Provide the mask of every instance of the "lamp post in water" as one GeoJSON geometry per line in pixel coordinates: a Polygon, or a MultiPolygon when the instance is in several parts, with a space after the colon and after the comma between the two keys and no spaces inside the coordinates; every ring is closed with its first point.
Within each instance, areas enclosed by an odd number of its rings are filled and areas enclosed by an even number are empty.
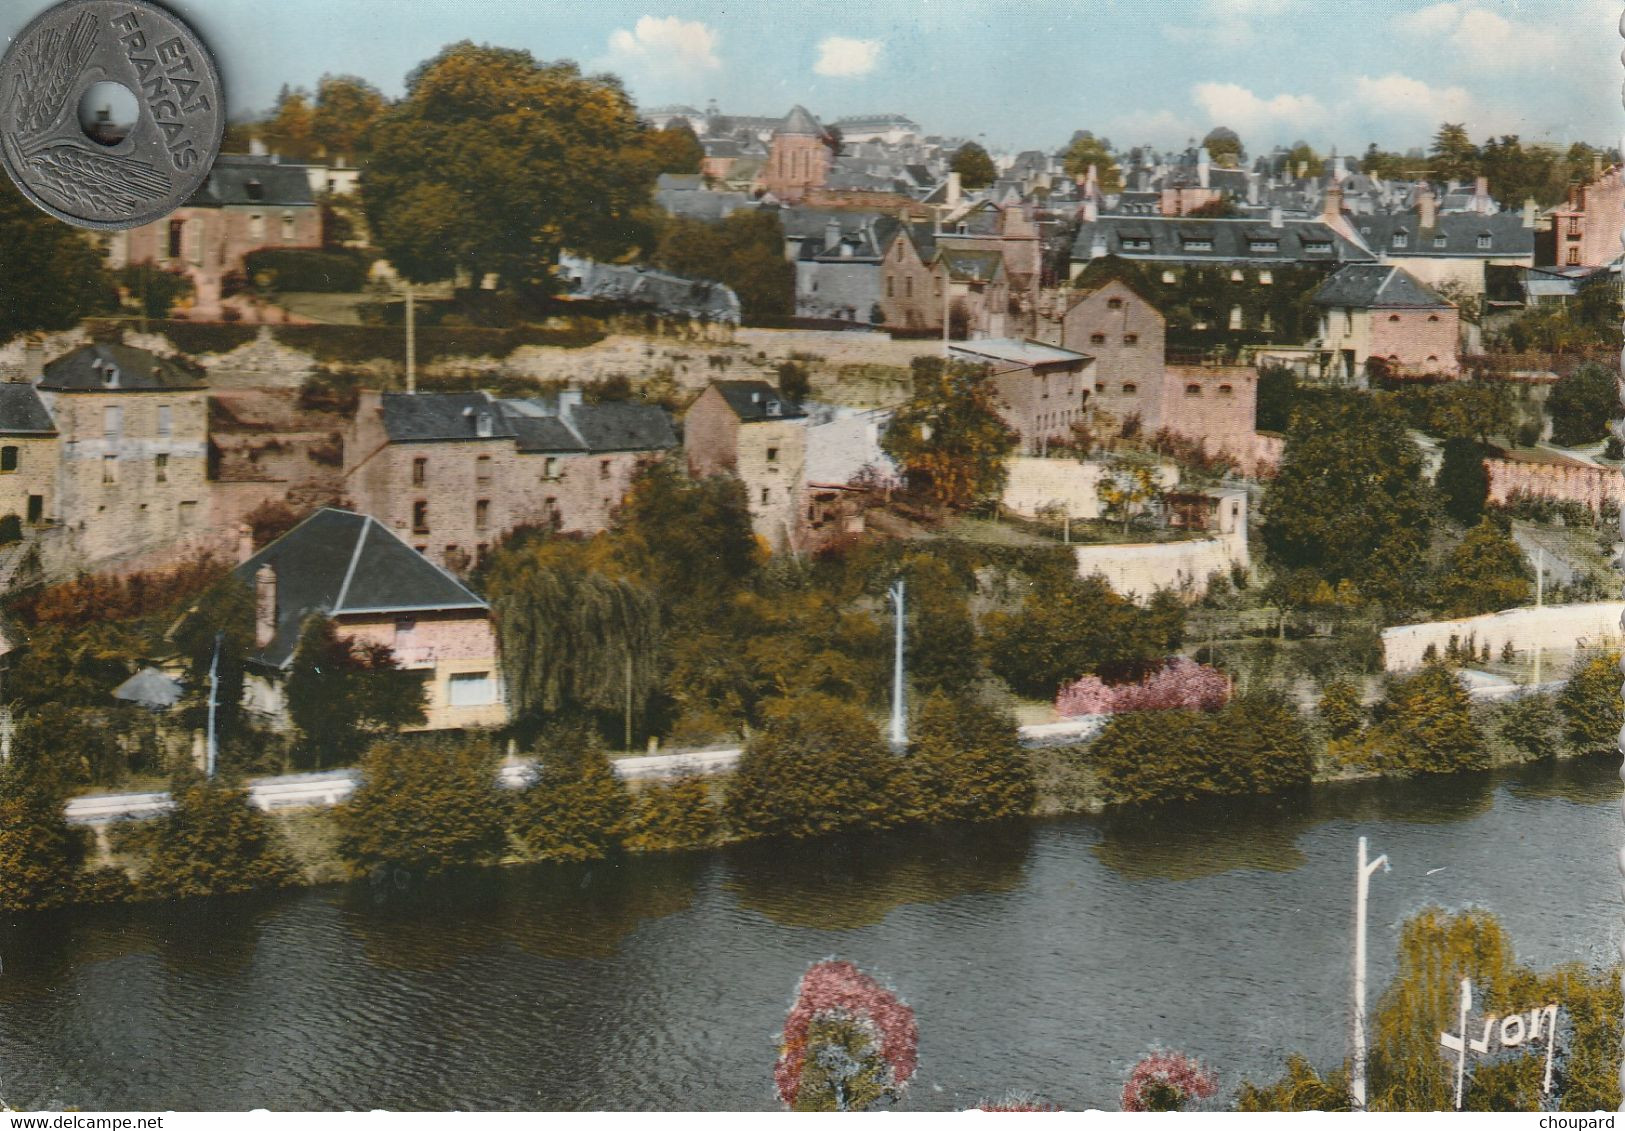
{"type": "Polygon", "coordinates": [[[1352,1110],[1366,1111],[1366,1059],[1367,1045],[1366,1022],[1366,933],[1369,878],[1379,868],[1389,870],[1388,858],[1384,855],[1367,862],[1367,839],[1362,836],[1358,841],[1353,986],[1353,1030],[1352,1069],[1350,1085],[1352,1110]]]}

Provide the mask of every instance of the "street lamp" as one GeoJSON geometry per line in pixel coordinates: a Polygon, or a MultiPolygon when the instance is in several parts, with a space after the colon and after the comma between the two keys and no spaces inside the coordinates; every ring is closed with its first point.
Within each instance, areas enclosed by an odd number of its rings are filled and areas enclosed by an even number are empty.
{"type": "Polygon", "coordinates": [[[1351,1084],[1351,1105],[1354,1111],[1365,1111],[1367,1103],[1366,1090],[1366,931],[1369,878],[1379,867],[1386,871],[1390,870],[1386,854],[1367,862],[1367,837],[1358,838],[1353,996],[1353,1043],[1351,1084]]]}
{"type": "Polygon", "coordinates": [[[900,751],[907,746],[904,692],[905,594],[905,580],[899,577],[889,589],[888,595],[895,609],[894,648],[894,663],[890,743],[894,750],[900,751]]]}

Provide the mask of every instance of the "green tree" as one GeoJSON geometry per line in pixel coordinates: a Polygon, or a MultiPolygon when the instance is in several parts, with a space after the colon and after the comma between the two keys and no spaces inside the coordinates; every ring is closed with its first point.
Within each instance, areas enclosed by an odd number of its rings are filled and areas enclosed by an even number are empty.
{"type": "Polygon", "coordinates": [[[311,139],[330,161],[342,157],[354,161],[363,161],[370,145],[370,132],[375,122],[388,106],[387,100],[375,86],[364,79],[350,75],[324,75],[319,81],[309,129],[311,139]]]}
{"type": "Polygon", "coordinates": [[[301,872],[269,816],[253,806],[244,787],[223,779],[204,779],[189,768],[177,775],[170,789],[176,805],[154,823],[148,858],[136,889],[148,898],[173,899],[232,894],[293,886],[301,881],[301,872]]]}
{"type": "Polygon", "coordinates": [[[1257,383],[1255,426],[1260,430],[1283,433],[1288,429],[1291,412],[1297,393],[1297,377],[1295,371],[1285,366],[1270,364],[1260,368],[1257,383]]]}
{"type": "Polygon", "coordinates": [[[948,362],[936,357],[919,357],[912,362],[913,390],[910,399],[896,411],[881,443],[884,450],[940,505],[957,510],[1000,494],[1007,477],[1006,459],[1018,444],[1018,436],[1006,426],[996,406],[994,386],[984,367],[948,362]]]}
{"type": "Polygon", "coordinates": [[[182,272],[160,269],[151,262],[128,265],[118,273],[118,282],[138,305],[146,318],[165,319],[181,300],[193,294],[195,288],[189,276],[182,272]]]}
{"type": "Polygon", "coordinates": [[[1472,528],[1452,553],[1438,590],[1440,606],[1446,617],[1464,617],[1516,607],[1529,601],[1533,591],[1532,575],[1520,549],[1510,536],[1486,517],[1472,528]]]}
{"type": "Polygon", "coordinates": [[[1447,773],[1486,768],[1489,762],[1482,734],[1473,717],[1468,692],[1454,672],[1441,664],[1431,664],[1412,676],[1393,678],[1375,712],[1375,725],[1367,731],[1367,739],[1378,767],[1389,773],[1447,773]]]}
{"type": "Polygon", "coordinates": [[[307,91],[284,84],[279,93],[275,108],[260,130],[261,136],[269,149],[283,158],[293,161],[305,161],[317,157],[317,144],[313,135],[314,114],[307,91]]]}
{"type": "Polygon", "coordinates": [[[13,912],[55,907],[74,900],[85,855],[83,840],[68,826],[63,811],[64,798],[59,788],[18,757],[0,765],[0,911],[13,912]]]}
{"type": "Polygon", "coordinates": [[[670,462],[660,462],[641,472],[615,518],[616,552],[626,573],[655,588],[674,631],[687,630],[714,617],[715,610],[757,578],[765,557],[755,535],[743,484],[734,476],[714,476],[695,482],[684,477],[670,462]]]}
{"type": "Polygon", "coordinates": [[[514,832],[533,854],[544,859],[572,861],[599,859],[619,849],[628,825],[632,804],[626,787],[614,771],[601,746],[585,727],[554,728],[543,740],[534,777],[514,804],[514,832]]]}
{"type": "Polygon", "coordinates": [[[30,203],[7,178],[0,186],[0,272],[7,281],[4,301],[0,303],[0,341],[8,341],[22,332],[69,329],[86,317],[117,310],[118,296],[113,277],[106,269],[103,254],[84,232],[51,217],[30,203]]]}
{"type": "Polygon", "coordinates": [[[1262,506],[1262,538],[1269,563],[1286,575],[1301,572],[1335,587],[1344,580],[1352,582],[1365,597],[1393,608],[1409,608],[1418,601],[1432,514],[1421,473],[1422,457],[1407,433],[1407,420],[1390,401],[1366,395],[1352,394],[1304,401],[1292,421],[1278,474],[1267,486],[1262,506]]]}
{"type": "Polygon", "coordinates": [[[632,852],[686,851],[711,847],[719,834],[720,813],[711,799],[709,785],[698,776],[686,775],[669,782],[651,783],[639,791],[624,845],[632,852]]]}
{"type": "Polygon", "coordinates": [[[1120,457],[1108,457],[1096,484],[1096,493],[1106,516],[1121,519],[1124,533],[1128,532],[1131,522],[1145,512],[1150,504],[1160,497],[1161,491],[1158,483],[1156,466],[1141,460],[1131,460],[1120,457]]]}
{"type": "Polygon", "coordinates": [[[1571,747],[1580,753],[1613,752],[1617,749],[1620,731],[1625,724],[1625,707],[1621,698],[1620,654],[1615,651],[1598,651],[1576,655],[1572,673],[1557,696],[1557,706],[1562,719],[1564,735],[1571,747]]]}
{"type": "Polygon", "coordinates": [[[984,147],[971,140],[956,150],[950,162],[950,171],[959,174],[963,188],[970,190],[983,188],[993,183],[997,175],[997,171],[991,158],[984,147]]]}
{"type": "Polygon", "coordinates": [[[388,739],[371,745],[361,763],[361,783],[348,801],[336,810],[339,852],[358,872],[391,869],[410,875],[432,875],[454,867],[493,862],[505,849],[507,840],[502,817],[508,804],[497,782],[498,752],[486,742],[448,739],[428,743],[388,739]]]}
{"type": "Polygon", "coordinates": [[[974,683],[981,670],[975,622],[970,609],[966,583],[942,560],[926,554],[905,556],[901,569],[907,580],[906,604],[909,620],[906,637],[906,668],[913,688],[922,694],[940,690],[958,694],[974,683]]]}
{"type": "Polygon", "coordinates": [[[1587,362],[1577,367],[1553,386],[1545,406],[1552,422],[1552,442],[1562,446],[1574,446],[1602,440],[1606,435],[1609,421],[1619,415],[1619,401],[1615,373],[1610,369],[1595,362],[1587,362]]]}
{"type": "Polygon", "coordinates": [[[687,121],[681,118],[672,120],[665,128],[650,133],[646,143],[650,151],[653,166],[659,173],[694,174],[700,173],[705,154],[701,142],[687,121]]]}
{"type": "Polygon", "coordinates": [[[1289,151],[1287,159],[1287,177],[1294,178],[1301,176],[1313,179],[1319,177],[1324,164],[1322,157],[1305,141],[1299,140],[1293,144],[1289,151]]]}
{"type": "Polygon", "coordinates": [[[1525,758],[1533,759],[1549,756],[1557,750],[1560,720],[1552,697],[1537,693],[1523,695],[1505,704],[1498,713],[1497,728],[1500,738],[1525,758]]]}
{"type": "Polygon", "coordinates": [[[1473,527],[1481,521],[1489,489],[1489,474],[1480,445],[1476,441],[1457,436],[1444,443],[1441,465],[1435,481],[1446,514],[1463,526],[1473,527]]]}
{"type": "Polygon", "coordinates": [[[1305,722],[1284,691],[1265,686],[1239,696],[1215,716],[1219,739],[1219,755],[1225,766],[1219,778],[1227,787],[1220,792],[1273,792],[1309,783],[1313,772],[1313,752],[1305,722]]]}
{"type": "Polygon", "coordinates": [[[987,821],[1029,815],[1037,795],[1032,765],[1019,743],[1014,718],[969,699],[940,693],[929,695],[917,713],[905,769],[911,806],[920,819],[935,821],[987,821]]]}
{"type": "Polygon", "coordinates": [[[550,288],[559,251],[565,247],[604,260],[614,259],[644,236],[636,214],[648,206],[654,174],[644,147],[646,131],[619,81],[607,76],[584,78],[573,62],[540,63],[524,50],[478,46],[466,41],[447,47],[408,76],[405,97],[381,114],[370,132],[372,145],[363,185],[364,207],[376,240],[395,268],[413,282],[437,282],[465,269],[475,281],[492,272],[510,289],[550,288]]]}
{"type": "Polygon", "coordinates": [[[1366,714],[1358,685],[1347,679],[1333,679],[1325,685],[1317,705],[1317,714],[1329,737],[1333,739],[1344,739],[1356,735],[1365,725],[1366,714]]]}
{"type": "Polygon", "coordinates": [[[1472,142],[1463,124],[1443,123],[1434,136],[1429,153],[1429,177],[1436,181],[1470,181],[1479,174],[1479,152],[1472,142]]]}
{"type": "Polygon", "coordinates": [[[781,700],[770,708],[766,725],[751,737],[726,792],[723,811],[733,830],[741,836],[804,838],[884,826],[893,821],[894,787],[898,777],[897,757],[887,749],[873,720],[856,705],[815,692],[781,700]]]}
{"type": "Polygon", "coordinates": [[[1244,158],[1244,152],[1241,140],[1236,132],[1228,127],[1217,126],[1206,135],[1202,143],[1212,160],[1223,168],[1236,168],[1244,158]]]}
{"type": "Polygon", "coordinates": [[[685,278],[722,283],[732,289],[740,301],[742,318],[749,324],[784,318],[793,312],[794,267],[784,256],[785,236],[776,210],[745,210],[715,222],[679,217],[663,220],[651,259],[658,267],[685,278]]]}
{"type": "Polygon", "coordinates": [[[340,635],[337,624],[319,613],[305,621],[285,686],[289,716],[303,739],[304,757],[316,766],[349,763],[372,741],[426,721],[424,706],[425,686],[420,674],[402,669],[387,645],[359,642],[340,635]]]}
{"type": "Polygon", "coordinates": [[[1288,1056],[1286,1076],[1272,1084],[1256,1085],[1244,1080],[1237,1101],[1236,1110],[1240,1112],[1261,1112],[1314,1111],[1341,1112],[1351,1110],[1348,1073],[1342,1066],[1323,1077],[1306,1058],[1299,1054],[1292,1054],[1288,1056]]]}
{"type": "Polygon", "coordinates": [[[1086,131],[1080,131],[1074,134],[1063,158],[1063,166],[1067,175],[1080,182],[1086,177],[1091,166],[1095,169],[1100,191],[1104,194],[1120,193],[1123,187],[1120,170],[1110,151],[1109,144],[1086,131]]]}

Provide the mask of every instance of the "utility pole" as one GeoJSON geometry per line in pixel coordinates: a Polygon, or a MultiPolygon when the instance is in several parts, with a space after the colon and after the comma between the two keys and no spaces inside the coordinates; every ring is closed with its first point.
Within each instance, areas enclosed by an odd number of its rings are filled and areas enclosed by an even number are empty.
{"type": "Polygon", "coordinates": [[[633,703],[632,687],[633,667],[633,658],[629,645],[625,654],[625,747],[629,752],[632,748],[632,725],[633,703]]]}
{"type": "Polygon", "coordinates": [[[407,394],[415,394],[416,345],[415,338],[415,298],[413,286],[410,281],[405,281],[405,356],[407,394]]]}
{"type": "Polygon", "coordinates": [[[942,264],[943,274],[943,333],[944,357],[946,358],[950,355],[951,347],[951,336],[950,332],[951,324],[950,310],[951,306],[951,277],[944,260],[942,264]]]}
{"type": "Polygon", "coordinates": [[[1537,581],[1536,608],[1543,607],[1543,590],[1545,559],[1546,553],[1544,545],[1537,550],[1537,581]]]}
{"type": "Polygon", "coordinates": [[[223,632],[217,632],[214,651],[209,673],[209,688],[206,754],[205,772],[207,777],[212,779],[215,775],[218,755],[217,721],[218,695],[218,669],[221,649],[223,641],[223,632]]]}
{"type": "Polygon", "coordinates": [[[894,667],[890,742],[894,750],[901,751],[907,744],[906,726],[904,708],[905,581],[901,577],[890,587],[889,596],[895,610],[894,651],[894,667]]]}
{"type": "Polygon", "coordinates": [[[1369,878],[1380,867],[1386,871],[1389,867],[1386,855],[1367,862],[1367,838],[1361,836],[1358,841],[1353,987],[1353,1036],[1351,1089],[1351,1106],[1354,1111],[1366,1111],[1366,1060],[1367,1046],[1366,1023],[1366,927],[1369,878]]]}

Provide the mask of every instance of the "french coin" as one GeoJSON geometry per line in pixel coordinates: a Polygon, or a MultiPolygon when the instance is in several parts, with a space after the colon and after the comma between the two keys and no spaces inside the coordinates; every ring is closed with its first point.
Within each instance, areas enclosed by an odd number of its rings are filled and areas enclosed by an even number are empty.
{"type": "Polygon", "coordinates": [[[67,0],[43,12],[20,33],[0,61],[0,162],[19,189],[43,210],[71,224],[96,229],[131,229],[163,218],[189,199],[205,182],[221,147],[225,118],[223,92],[213,58],[196,34],[173,14],[145,0],[67,0]]]}

